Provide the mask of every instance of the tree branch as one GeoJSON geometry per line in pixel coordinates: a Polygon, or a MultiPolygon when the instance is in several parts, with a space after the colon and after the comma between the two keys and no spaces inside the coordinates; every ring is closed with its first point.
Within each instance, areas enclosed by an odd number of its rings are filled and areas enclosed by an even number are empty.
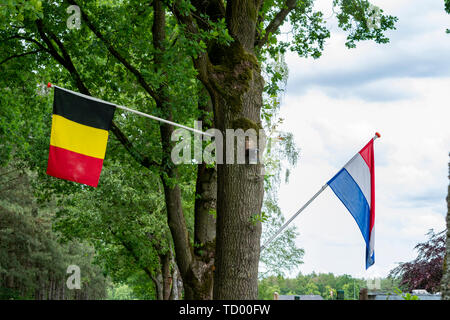
{"type": "MultiPolygon", "coordinates": [[[[187,15],[180,12],[179,5],[179,1],[171,3],[168,3],[168,1],[164,1],[165,4],[170,10],[177,20],[179,24],[184,26],[187,33],[185,37],[192,38],[192,35],[196,35],[199,34],[199,28],[194,17],[191,14],[187,15]]],[[[211,84],[209,82],[209,69],[208,71],[209,60],[207,52],[199,53],[196,58],[192,57],[193,63],[195,68],[198,72],[197,77],[204,85],[207,89],[210,94],[212,94],[211,84]]]]}
{"type": "Polygon", "coordinates": [[[49,52],[48,48],[46,48],[43,44],[32,38],[19,35],[20,34],[17,34],[15,35],[5,39],[0,40],[0,42],[2,42],[14,39],[19,39],[27,41],[35,44],[43,51],[49,52]]]}
{"type": "Polygon", "coordinates": [[[264,37],[259,39],[255,41],[255,47],[262,47],[267,41],[269,37],[269,35],[275,33],[284,22],[287,16],[292,10],[296,8],[297,4],[297,0],[286,0],[285,5],[276,15],[266,28],[265,30],[264,37]]]}
{"type": "Polygon", "coordinates": [[[0,62],[0,65],[12,59],[18,58],[23,56],[35,54],[42,51],[40,48],[39,50],[29,51],[31,52],[26,52],[21,54],[17,54],[9,57],[5,59],[0,62]]]}
{"type": "Polygon", "coordinates": [[[167,1],[164,1],[165,3],[174,15],[179,23],[183,25],[189,33],[194,34],[199,34],[199,30],[196,22],[192,14],[186,14],[181,12],[179,8],[179,1],[173,2],[171,7],[167,1]]]}
{"type": "MultiPolygon", "coordinates": [[[[105,45],[110,53],[130,71],[137,79],[140,84],[149,95],[156,101],[158,100],[158,96],[148,83],[145,80],[142,74],[130,63],[113,47],[109,40],[105,38],[103,34],[97,29],[91,21],[89,17],[85,12],[85,11],[80,8],[80,12],[83,19],[86,24],[89,28],[105,45]]],[[[68,3],[72,5],[76,5],[79,7],[76,1],[72,0],[68,0],[68,3]]]]}
{"type": "MultiPolygon", "coordinates": [[[[41,38],[47,46],[47,51],[63,66],[72,74],[76,76],[77,79],[80,78],[78,73],[75,68],[70,59],[68,61],[66,60],[60,55],[48,36],[47,35],[43,25],[42,20],[38,19],[37,21],[36,19],[36,24],[38,32],[41,37],[41,38]]],[[[87,88],[83,85],[84,89],[83,87],[82,93],[84,94],[88,94],[88,92],[87,88]]],[[[78,81],[76,79],[77,83],[78,85],[78,81]]]]}

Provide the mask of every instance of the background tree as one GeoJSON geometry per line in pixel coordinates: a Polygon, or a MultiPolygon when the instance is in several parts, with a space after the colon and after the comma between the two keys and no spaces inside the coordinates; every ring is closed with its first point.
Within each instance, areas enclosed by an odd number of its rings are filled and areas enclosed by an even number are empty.
{"type": "Polygon", "coordinates": [[[427,234],[428,240],[418,244],[414,247],[418,252],[418,256],[412,261],[404,263],[400,263],[399,266],[392,270],[389,275],[400,280],[400,285],[402,289],[410,291],[416,289],[425,289],[429,292],[434,293],[440,291],[440,285],[443,274],[443,269],[442,269],[446,247],[446,237],[445,230],[436,234],[432,229],[427,234]]]}
{"type": "MultiPolygon", "coordinates": [[[[444,259],[443,266],[443,274],[441,286],[441,292],[443,300],[450,300],[450,183],[448,189],[448,194],[446,199],[447,201],[448,210],[446,220],[447,229],[446,236],[446,246],[444,259]]],[[[448,7],[447,8],[450,14],[450,2],[447,2],[448,7]]],[[[450,178],[450,161],[449,163],[449,180],[450,178]]]]}
{"type": "Polygon", "coordinates": [[[100,266],[94,264],[94,249],[85,243],[72,241],[60,244],[61,236],[52,230],[52,218],[56,212],[55,202],[44,204],[39,203],[33,194],[30,182],[36,177],[33,173],[26,169],[10,165],[5,168],[0,168],[0,299],[41,299],[45,300],[66,299],[102,299],[106,297],[107,280],[100,266]],[[66,286],[66,281],[69,276],[66,272],[69,265],[76,265],[80,268],[81,282],[81,289],[69,290],[66,286]]]}
{"type": "Polygon", "coordinates": [[[346,300],[351,300],[359,298],[359,289],[366,286],[366,283],[364,279],[357,279],[347,275],[335,275],[331,273],[313,273],[306,275],[299,273],[296,278],[292,279],[279,276],[270,276],[260,280],[259,283],[259,299],[263,299],[272,300],[274,292],[277,292],[282,295],[319,295],[328,300],[336,299],[337,290],[344,290],[346,300]]]}
{"type": "Polygon", "coordinates": [[[119,283],[127,282],[132,290],[136,289],[132,282],[140,288],[145,287],[149,289],[145,297],[151,297],[155,299],[169,299],[172,292],[171,284],[176,272],[176,265],[172,264],[173,252],[170,239],[169,231],[165,222],[164,201],[160,192],[147,193],[147,190],[159,190],[158,181],[149,177],[142,179],[140,178],[149,174],[142,168],[126,167],[112,161],[104,164],[110,168],[102,174],[102,187],[93,191],[83,190],[66,198],[62,201],[63,209],[58,211],[55,221],[55,228],[63,234],[66,239],[76,239],[88,241],[96,248],[97,260],[102,263],[104,269],[114,282],[119,283]],[[133,281],[135,275],[139,275],[139,282],[133,281]]]}
{"type": "MultiPolygon", "coordinates": [[[[446,12],[450,14],[450,0],[444,0],[444,3],[446,12]]],[[[450,33],[450,29],[447,29],[447,33],[450,33]]]]}
{"type": "MultiPolygon", "coordinates": [[[[288,80],[288,67],[284,60],[284,55],[280,54],[273,59],[267,59],[263,65],[263,73],[267,83],[264,95],[264,103],[262,111],[263,126],[267,133],[267,143],[264,161],[265,170],[264,199],[261,215],[258,219],[262,222],[263,230],[261,240],[262,245],[285,223],[284,217],[278,205],[278,189],[282,181],[288,183],[290,169],[296,166],[300,155],[300,151],[295,144],[293,134],[279,131],[279,127],[283,121],[278,114],[282,96],[288,80]]],[[[272,275],[280,275],[284,276],[286,272],[294,270],[301,264],[304,250],[296,247],[296,239],[298,235],[293,225],[286,229],[266,248],[261,252],[259,274],[260,279],[272,275]]]]}

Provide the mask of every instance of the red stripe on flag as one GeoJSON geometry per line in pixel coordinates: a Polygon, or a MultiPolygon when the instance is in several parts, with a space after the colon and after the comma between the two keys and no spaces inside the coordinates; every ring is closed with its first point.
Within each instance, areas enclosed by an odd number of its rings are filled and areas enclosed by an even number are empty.
{"type": "Polygon", "coordinates": [[[374,140],[372,138],[367,145],[359,152],[362,157],[368,166],[370,171],[371,177],[371,202],[370,207],[371,211],[370,218],[370,232],[372,232],[372,229],[374,225],[375,213],[375,184],[374,161],[374,155],[373,144],[374,140]]]}
{"type": "Polygon", "coordinates": [[[50,145],[50,148],[48,161],[47,174],[59,178],[97,187],[100,175],[102,169],[103,159],[88,156],[50,145]]]}

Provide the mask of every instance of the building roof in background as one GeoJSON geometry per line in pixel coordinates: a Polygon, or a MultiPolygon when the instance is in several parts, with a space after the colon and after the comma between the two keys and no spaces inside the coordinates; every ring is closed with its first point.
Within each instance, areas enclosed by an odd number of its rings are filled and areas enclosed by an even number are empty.
{"type": "MultiPolygon", "coordinates": [[[[371,300],[405,300],[400,296],[394,293],[378,292],[369,292],[368,295],[368,299],[371,300]]],[[[417,294],[413,292],[412,295],[418,296],[417,297],[421,300],[441,300],[441,295],[440,293],[436,294],[424,293],[417,293],[417,294]]]]}
{"type": "Polygon", "coordinates": [[[324,300],[322,296],[318,295],[278,295],[278,299],[274,299],[277,300],[324,300]]]}

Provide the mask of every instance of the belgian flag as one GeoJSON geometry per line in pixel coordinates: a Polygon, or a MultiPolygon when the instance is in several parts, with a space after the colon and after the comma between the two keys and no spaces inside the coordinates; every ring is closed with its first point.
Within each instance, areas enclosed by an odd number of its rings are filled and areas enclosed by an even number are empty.
{"type": "Polygon", "coordinates": [[[111,125],[115,110],[115,106],[94,98],[55,87],[49,156],[48,161],[47,174],[59,178],[73,181],[95,187],[97,187],[105,155],[108,137],[108,131],[111,125]]]}

